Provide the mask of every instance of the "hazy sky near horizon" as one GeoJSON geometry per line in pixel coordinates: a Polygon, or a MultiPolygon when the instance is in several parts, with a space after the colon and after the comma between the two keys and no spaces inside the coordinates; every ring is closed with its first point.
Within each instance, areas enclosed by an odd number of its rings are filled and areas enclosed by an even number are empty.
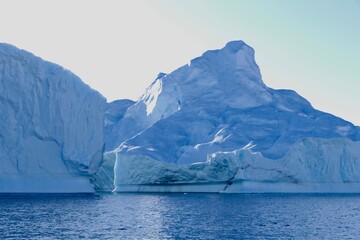
{"type": "Polygon", "coordinates": [[[307,98],[316,108],[337,115],[360,126],[360,0],[305,0],[299,1],[271,0],[130,0],[126,1],[110,0],[105,1],[85,0],[70,1],[24,0],[1,0],[0,5],[0,42],[6,42],[27,50],[45,59],[61,65],[78,75],[88,84],[99,91],[110,101],[124,98],[137,99],[151,83],[159,72],[170,72],[187,63],[207,50],[222,48],[229,40],[243,40],[255,49],[257,62],[261,70],[264,82],[270,87],[292,89],[307,98]]]}

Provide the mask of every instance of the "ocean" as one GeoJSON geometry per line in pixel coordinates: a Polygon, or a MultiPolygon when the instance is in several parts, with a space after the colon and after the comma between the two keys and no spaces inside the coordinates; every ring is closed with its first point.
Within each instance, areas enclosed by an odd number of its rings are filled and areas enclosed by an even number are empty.
{"type": "Polygon", "coordinates": [[[24,194],[0,195],[0,239],[149,239],[321,239],[360,239],[360,194],[354,194],[189,194],[160,194],[123,193],[119,194],[99,194],[89,195],[57,194],[53,195],[39,194],[24,194]]]}

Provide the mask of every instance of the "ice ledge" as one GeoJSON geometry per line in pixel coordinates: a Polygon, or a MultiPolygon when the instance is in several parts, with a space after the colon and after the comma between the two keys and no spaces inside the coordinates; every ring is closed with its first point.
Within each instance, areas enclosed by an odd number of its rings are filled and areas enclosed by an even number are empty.
{"type": "MultiPolygon", "coordinates": [[[[214,192],[237,193],[287,192],[292,193],[337,193],[341,192],[360,193],[360,142],[356,142],[346,139],[325,139],[307,138],[293,145],[288,153],[282,158],[276,160],[265,158],[259,153],[254,153],[248,148],[236,150],[232,152],[219,152],[211,154],[206,162],[183,165],[172,164],[155,160],[147,156],[139,155],[128,155],[115,151],[108,154],[107,169],[114,169],[114,191],[119,192],[214,192]]],[[[102,176],[98,176],[101,182],[102,176]]]]}
{"type": "Polygon", "coordinates": [[[240,181],[234,183],[228,187],[226,182],[202,183],[176,184],[130,184],[118,185],[116,192],[136,192],[159,193],[360,193],[360,182],[352,183],[324,183],[300,184],[281,182],[262,182],[240,181]]]}
{"type": "Polygon", "coordinates": [[[216,182],[214,183],[199,183],[177,184],[130,184],[118,185],[116,192],[137,192],[158,193],[200,193],[198,192],[207,193],[218,193],[223,191],[226,184],[225,182],[216,182]]]}
{"type": "Polygon", "coordinates": [[[242,181],[233,183],[230,187],[229,187],[222,193],[360,193],[360,182],[342,183],[301,183],[301,184],[282,182],[262,182],[242,181]]]}

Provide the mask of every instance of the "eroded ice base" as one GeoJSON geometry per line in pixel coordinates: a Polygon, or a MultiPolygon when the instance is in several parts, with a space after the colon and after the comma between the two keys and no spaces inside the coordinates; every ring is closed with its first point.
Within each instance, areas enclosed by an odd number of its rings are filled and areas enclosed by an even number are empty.
{"type": "MultiPolygon", "coordinates": [[[[107,166],[108,172],[112,169],[110,160],[114,161],[114,191],[119,192],[215,192],[238,193],[287,192],[298,193],[324,192],[329,193],[349,192],[360,193],[360,142],[356,142],[346,139],[320,139],[308,138],[293,145],[288,153],[282,158],[275,160],[267,158],[246,148],[229,152],[219,152],[208,155],[208,161],[187,165],[181,165],[168,163],[155,160],[147,156],[135,155],[124,155],[120,152],[115,151],[108,154],[107,166]]],[[[105,178],[99,175],[100,180],[105,178]]],[[[107,182],[112,182],[109,178],[107,182]]]]}
{"type": "Polygon", "coordinates": [[[235,182],[230,185],[226,182],[212,183],[202,183],[178,184],[158,184],[138,185],[134,184],[126,185],[118,185],[116,192],[147,192],[151,193],[155,192],[166,193],[239,193],[360,193],[360,183],[323,183],[301,184],[278,182],[264,182],[238,181],[240,182],[235,182]]]}

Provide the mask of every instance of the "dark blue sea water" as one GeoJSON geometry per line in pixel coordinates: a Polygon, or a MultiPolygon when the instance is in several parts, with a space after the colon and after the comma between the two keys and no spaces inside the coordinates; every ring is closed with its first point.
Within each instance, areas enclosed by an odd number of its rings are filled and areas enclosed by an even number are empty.
{"type": "Polygon", "coordinates": [[[360,239],[360,195],[333,195],[253,194],[107,194],[98,195],[0,195],[0,239],[360,239]]]}

